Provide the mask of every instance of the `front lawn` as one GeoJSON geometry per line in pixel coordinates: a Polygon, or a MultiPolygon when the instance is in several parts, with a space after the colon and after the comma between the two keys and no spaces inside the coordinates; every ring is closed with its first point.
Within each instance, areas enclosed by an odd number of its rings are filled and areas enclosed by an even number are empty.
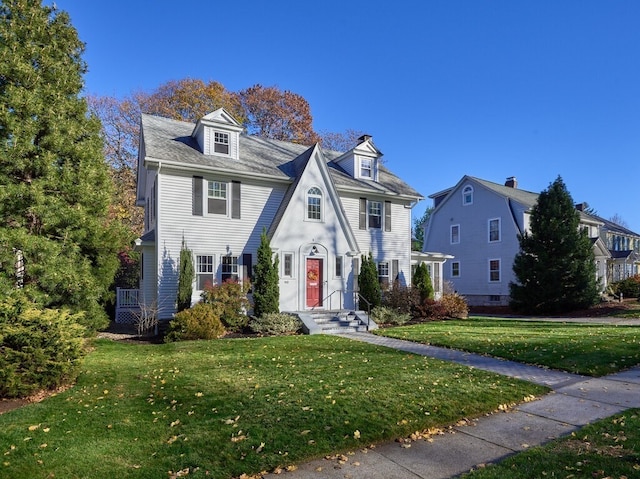
{"type": "Polygon", "coordinates": [[[467,479],[497,479],[568,478],[612,479],[640,477],[640,409],[632,409],[618,415],[604,419],[583,428],[567,437],[556,440],[544,446],[520,453],[505,460],[496,465],[483,468],[463,476],[467,479]]]}
{"type": "Polygon", "coordinates": [[[295,336],[276,338],[221,340],[153,345],[138,345],[99,340],[85,361],[76,387],[42,402],[0,415],[0,477],[162,478],[189,472],[189,477],[227,478],[267,470],[342,451],[351,450],[432,428],[442,427],[545,392],[545,388],[478,370],[332,336],[295,336]]]}
{"type": "Polygon", "coordinates": [[[520,362],[548,367],[585,375],[600,376],[608,374],[640,364],[640,326],[591,325],[572,323],[558,323],[505,320],[478,317],[465,320],[437,321],[406,326],[377,330],[376,334],[428,344],[495,356],[520,362]]]}

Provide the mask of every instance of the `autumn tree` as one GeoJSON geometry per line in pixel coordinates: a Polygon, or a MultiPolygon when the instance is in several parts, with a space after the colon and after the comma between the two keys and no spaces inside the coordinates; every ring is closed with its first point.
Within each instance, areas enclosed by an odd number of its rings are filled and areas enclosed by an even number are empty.
{"type": "Polygon", "coordinates": [[[349,151],[358,145],[359,138],[366,134],[359,130],[348,129],[343,132],[322,132],[320,135],[320,142],[323,149],[332,150],[342,152],[349,151]]]}
{"type": "Polygon", "coordinates": [[[320,137],[312,129],[312,117],[308,102],[300,95],[287,90],[283,91],[274,86],[267,87],[257,84],[238,93],[247,117],[245,124],[248,133],[265,138],[287,141],[308,145],[318,142],[320,137]]]}
{"type": "Polygon", "coordinates": [[[86,101],[80,97],[86,65],[82,58],[84,48],[66,13],[32,0],[6,0],[0,6],[0,289],[6,291],[19,286],[28,297],[43,307],[69,307],[77,311],[86,311],[87,326],[97,328],[106,324],[106,315],[102,307],[117,267],[117,253],[123,238],[117,224],[109,219],[112,186],[104,159],[99,119],[88,114],[86,101]]]}
{"type": "Polygon", "coordinates": [[[564,312],[589,307],[596,302],[598,295],[595,260],[592,243],[586,230],[580,227],[579,215],[562,179],[558,177],[539,197],[531,212],[529,231],[525,231],[519,238],[520,250],[514,259],[513,270],[517,281],[510,284],[511,304],[514,309],[522,312],[547,314],[564,312]]]}

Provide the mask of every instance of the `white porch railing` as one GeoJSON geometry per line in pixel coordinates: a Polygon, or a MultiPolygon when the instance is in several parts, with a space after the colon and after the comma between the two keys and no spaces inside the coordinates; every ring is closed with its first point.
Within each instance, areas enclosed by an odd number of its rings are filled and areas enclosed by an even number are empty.
{"type": "Polygon", "coordinates": [[[115,323],[131,324],[136,324],[139,317],[141,309],[139,301],[139,297],[140,289],[132,289],[116,288],[116,302],[115,323]]]}

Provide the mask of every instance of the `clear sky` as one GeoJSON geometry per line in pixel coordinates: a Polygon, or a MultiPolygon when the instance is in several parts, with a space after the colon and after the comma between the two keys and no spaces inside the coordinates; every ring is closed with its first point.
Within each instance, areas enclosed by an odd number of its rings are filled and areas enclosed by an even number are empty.
{"type": "MultiPolygon", "coordinates": [[[[620,216],[633,231],[640,233],[640,0],[366,0],[246,0],[234,2],[207,0],[55,0],[59,9],[67,11],[86,48],[84,58],[90,67],[84,83],[88,94],[122,97],[139,90],[150,92],[165,82],[189,77],[220,82],[229,90],[237,91],[257,83],[299,93],[310,103],[316,132],[358,130],[371,134],[388,167],[426,197],[456,184],[465,174],[500,183],[514,175],[522,189],[540,192],[561,175],[576,203],[585,201],[603,217],[620,216]]],[[[413,210],[418,218],[432,202],[427,198],[413,210]]]]}

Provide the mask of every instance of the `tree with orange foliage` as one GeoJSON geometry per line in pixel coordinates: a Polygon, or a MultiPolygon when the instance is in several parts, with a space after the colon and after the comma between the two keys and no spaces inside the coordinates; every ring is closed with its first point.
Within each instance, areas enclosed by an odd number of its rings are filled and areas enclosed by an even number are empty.
{"type": "Polygon", "coordinates": [[[251,87],[241,91],[239,95],[247,117],[245,124],[248,133],[265,138],[287,141],[308,145],[314,144],[320,140],[319,136],[315,133],[312,127],[312,117],[308,103],[301,95],[288,91],[282,91],[275,86],[267,87],[257,84],[251,87]]]}

